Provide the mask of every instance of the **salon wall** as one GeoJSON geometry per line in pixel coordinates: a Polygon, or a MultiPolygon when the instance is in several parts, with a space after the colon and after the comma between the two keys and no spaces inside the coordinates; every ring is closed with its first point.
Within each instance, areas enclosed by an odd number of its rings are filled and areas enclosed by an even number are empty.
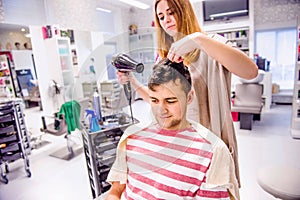
{"type": "Polygon", "coordinates": [[[256,0],[254,5],[255,15],[254,20],[255,28],[256,30],[261,29],[274,29],[291,27],[295,27],[296,26],[296,22],[297,16],[300,16],[300,1],[298,0],[256,0]]]}
{"type": "Polygon", "coordinates": [[[152,26],[152,21],[154,21],[154,15],[153,8],[151,8],[144,10],[135,8],[131,8],[129,11],[129,24],[133,24],[137,25],[138,28],[148,28],[152,26]]]}
{"type": "Polygon", "coordinates": [[[2,0],[0,0],[0,22],[3,22],[4,20],[4,12],[2,0]]]}
{"type": "Polygon", "coordinates": [[[95,8],[100,5],[97,0],[90,0],[86,1],[78,0],[67,1],[63,0],[45,0],[47,17],[47,23],[52,24],[59,24],[60,26],[76,30],[87,31],[103,31],[103,29],[108,30],[113,30],[114,33],[119,33],[126,29],[128,23],[128,11],[108,4],[104,2],[101,2],[101,7],[109,9],[113,11],[113,24],[107,24],[106,21],[110,21],[111,19],[104,16],[99,15],[95,8]]]}
{"type": "Polygon", "coordinates": [[[45,8],[44,0],[25,0],[27,1],[21,0],[2,0],[2,4],[4,11],[4,22],[7,23],[11,24],[30,25],[36,25],[45,24],[46,21],[45,8]]]}

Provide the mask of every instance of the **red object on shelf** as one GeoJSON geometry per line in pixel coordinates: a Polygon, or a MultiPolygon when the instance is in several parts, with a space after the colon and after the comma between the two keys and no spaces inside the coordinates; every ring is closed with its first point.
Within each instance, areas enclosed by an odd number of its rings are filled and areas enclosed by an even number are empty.
{"type": "MultiPolygon", "coordinates": [[[[234,121],[235,122],[239,121],[239,113],[237,112],[231,112],[233,122],[234,121]]],[[[233,106],[234,104],[234,99],[231,100],[232,104],[233,106]]]]}

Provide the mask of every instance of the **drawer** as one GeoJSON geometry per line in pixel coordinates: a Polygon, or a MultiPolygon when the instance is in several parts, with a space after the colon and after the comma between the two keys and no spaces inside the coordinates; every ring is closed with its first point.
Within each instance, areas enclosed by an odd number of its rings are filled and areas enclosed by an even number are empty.
{"type": "Polygon", "coordinates": [[[96,144],[96,145],[107,141],[108,139],[108,137],[102,132],[101,132],[98,134],[93,138],[94,144],[96,144]]]}
{"type": "Polygon", "coordinates": [[[106,151],[111,149],[115,149],[117,147],[118,143],[118,141],[110,141],[102,143],[100,145],[96,146],[96,152],[100,154],[106,151]]]}
{"type": "Polygon", "coordinates": [[[102,166],[98,168],[98,171],[100,172],[99,179],[100,177],[100,181],[105,181],[107,178],[108,174],[110,170],[110,166],[102,166]]]}
{"type": "Polygon", "coordinates": [[[13,152],[15,153],[8,153],[4,155],[3,155],[1,160],[6,161],[14,161],[19,159],[20,157],[21,159],[21,153],[17,152],[13,152]]]}
{"type": "Polygon", "coordinates": [[[112,165],[114,162],[116,158],[116,156],[114,155],[111,155],[107,156],[99,157],[98,164],[100,166],[105,165],[112,166],[112,165]]]}
{"type": "Polygon", "coordinates": [[[9,114],[1,115],[0,116],[0,123],[9,122],[13,121],[14,119],[14,118],[13,114],[7,113],[9,114]]]}
{"type": "Polygon", "coordinates": [[[0,112],[7,111],[13,111],[13,104],[11,103],[7,103],[5,104],[0,104],[0,112]]]}
{"type": "Polygon", "coordinates": [[[1,127],[0,130],[0,136],[6,134],[6,135],[11,133],[14,132],[14,125],[12,125],[5,127],[1,127]]]}
{"type": "Polygon", "coordinates": [[[16,143],[12,143],[8,144],[5,148],[0,149],[0,152],[3,154],[10,152],[18,151],[19,149],[19,144],[17,141],[16,143]]]}
{"type": "Polygon", "coordinates": [[[18,137],[17,139],[17,135],[15,131],[14,134],[8,135],[4,137],[0,137],[0,143],[5,143],[15,141],[17,141],[18,137]]]}

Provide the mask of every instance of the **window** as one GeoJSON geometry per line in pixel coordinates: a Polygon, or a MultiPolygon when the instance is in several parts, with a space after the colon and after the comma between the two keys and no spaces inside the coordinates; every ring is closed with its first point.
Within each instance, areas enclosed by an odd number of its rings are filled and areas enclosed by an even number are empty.
{"type": "Polygon", "coordinates": [[[270,70],[272,73],[272,82],[280,85],[280,89],[293,89],[294,80],[294,76],[296,57],[296,29],[282,29],[278,30],[258,31],[256,33],[256,42],[255,47],[256,47],[255,51],[262,57],[267,59],[270,63],[270,70]]]}

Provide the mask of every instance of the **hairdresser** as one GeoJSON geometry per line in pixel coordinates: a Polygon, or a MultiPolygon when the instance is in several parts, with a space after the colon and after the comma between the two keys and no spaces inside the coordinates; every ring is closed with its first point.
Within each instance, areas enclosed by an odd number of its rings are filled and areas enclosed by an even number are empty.
{"type": "MultiPolygon", "coordinates": [[[[179,62],[183,61],[189,68],[191,75],[196,98],[188,108],[188,118],[199,122],[214,133],[223,140],[228,147],[232,155],[234,160],[236,176],[240,184],[239,173],[237,145],[235,132],[231,116],[231,72],[242,78],[247,79],[251,79],[256,77],[258,72],[257,66],[249,57],[239,50],[231,46],[228,40],[221,36],[216,34],[208,35],[200,28],[192,6],[189,0],[155,0],[154,8],[155,16],[155,23],[157,28],[157,41],[158,51],[160,59],[166,57],[175,62],[179,62]]],[[[129,80],[133,88],[145,101],[149,101],[148,88],[140,84],[131,72],[128,76],[121,72],[116,72],[120,83],[124,84],[129,80]]]]}

